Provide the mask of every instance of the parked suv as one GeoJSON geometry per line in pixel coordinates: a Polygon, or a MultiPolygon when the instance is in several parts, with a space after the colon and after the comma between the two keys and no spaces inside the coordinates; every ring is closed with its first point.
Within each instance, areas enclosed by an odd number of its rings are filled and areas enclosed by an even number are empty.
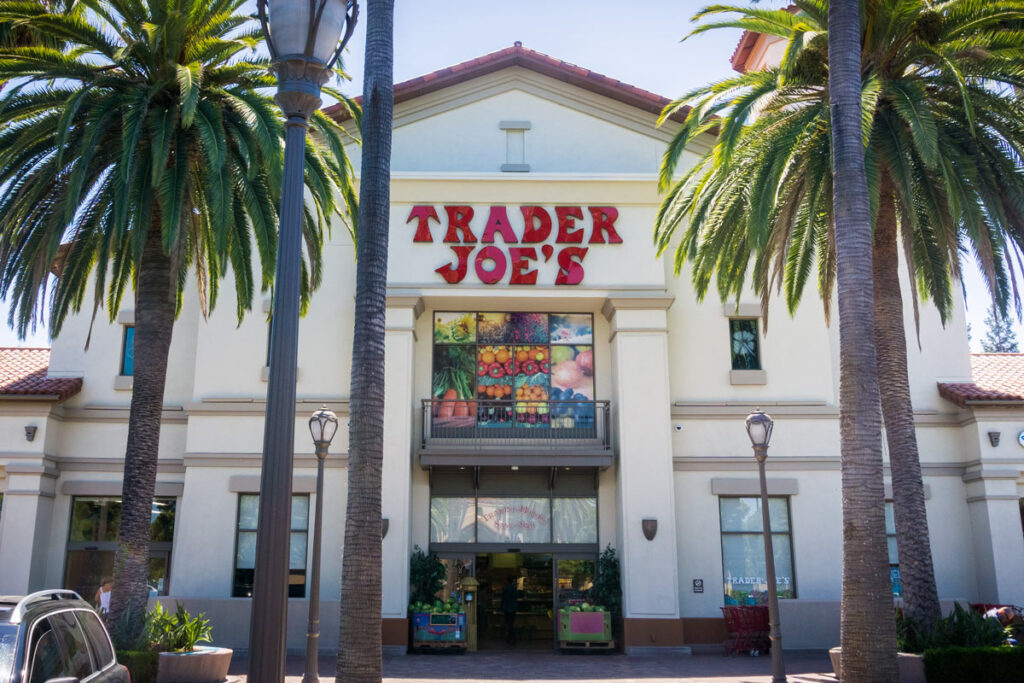
{"type": "Polygon", "coordinates": [[[49,590],[23,596],[0,596],[0,683],[70,683],[74,681],[87,681],[91,683],[131,683],[127,668],[117,663],[109,635],[95,611],[76,592],[64,590],[49,590]]]}

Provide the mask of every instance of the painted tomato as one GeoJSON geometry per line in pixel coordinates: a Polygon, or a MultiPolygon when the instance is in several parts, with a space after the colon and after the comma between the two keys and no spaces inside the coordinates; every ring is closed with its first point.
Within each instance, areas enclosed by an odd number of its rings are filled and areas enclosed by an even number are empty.
{"type": "Polygon", "coordinates": [[[538,371],[538,364],[534,361],[530,360],[522,363],[522,372],[528,375],[535,375],[538,371]]]}
{"type": "Polygon", "coordinates": [[[497,363],[493,363],[490,367],[488,371],[489,376],[494,379],[499,379],[505,376],[505,371],[503,367],[497,363]]]}
{"type": "Polygon", "coordinates": [[[478,362],[478,376],[484,376],[488,374],[488,365],[482,362],[478,362]]]}

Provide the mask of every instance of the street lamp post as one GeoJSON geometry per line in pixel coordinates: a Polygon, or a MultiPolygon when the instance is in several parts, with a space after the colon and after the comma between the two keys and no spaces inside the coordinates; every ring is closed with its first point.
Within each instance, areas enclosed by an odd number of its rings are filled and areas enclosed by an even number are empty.
{"type": "Polygon", "coordinates": [[[254,683],[278,683],[284,679],[287,613],[291,492],[295,419],[296,377],[301,264],[305,143],[309,119],[321,104],[320,92],[345,44],[352,34],[358,13],[357,0],[258,0],[258,13],[278,81],[276,100],[286,117],[285,154],[282,185],[270,347],[269,369],[249,646],[249,682],[254,683]]]}
{"type": "Polygon", "coordinates": [[[323,406],[309,419],[309,427],[314,442],[317,461],[316,497],[310,587],[305,671],[302,681],[306,683],[315,683],[319,682],[318,667],[319,602],[323,486],[324,462],[328,454],[328,449],[338,427],[336,414],[323,406]]]}
{"type": "Polygon", "coordinates": [[[780,631],[775,567],[765,469],[768,447],[773,427],[773,420],[759,409],[746,418],[746,428],[754,450],[755,458],[759,466],[760,492],[767,579],[769,618],[769,636],[771,645],[772,677],[773,683],[785,683],[786,679],[782,648],[782,640],[780,631]]]}

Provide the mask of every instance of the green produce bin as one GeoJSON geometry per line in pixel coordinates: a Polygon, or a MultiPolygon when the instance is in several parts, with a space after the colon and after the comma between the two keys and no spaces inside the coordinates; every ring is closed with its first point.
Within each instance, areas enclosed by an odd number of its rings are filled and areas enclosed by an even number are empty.
{"type": "Polygon", "coordinates": [[[559,612],[559,632],[558,640],[564,642],[608,642],[612,641],[611,626],[611,616],[609,612],[559,612]]]}

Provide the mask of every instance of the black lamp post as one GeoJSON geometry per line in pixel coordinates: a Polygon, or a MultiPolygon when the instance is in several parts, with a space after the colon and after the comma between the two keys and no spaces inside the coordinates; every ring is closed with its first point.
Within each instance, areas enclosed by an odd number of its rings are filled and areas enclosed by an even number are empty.
{"type": "Polygon", "coordinates": [[[328,454],[328,449],[338,427],[338,421],[335,413],[323,406],[309,419],[309,428],[314,442],[317,465],[316,498],[310,586],[306,655],[306,666],[302,683],[315,683],[319,682],[318,667],[319,604],[323,486],[324,470],[324,462],[328,454]]]}
{"type": "Polygon", "coordinates": [[[286,132],[270,349],[269,370],[249,647],[250,658],[249,679],[250,683],[278,683],[284,679],[287,611],[291,496],[295,417],[296,378],[303,206],[305,139],[310,116],[321,106],[320,91],[354,28],[358,12],[357,0],[258,0],[258,12],[279,85],[275,99],[286,117],[286,132]]]}
{"type": "Polygon", "coordinates": [[[769,618],[769,636],[771,645],[772,677],[773,683],[785,683],[786,679],[779,625],[778,603],[776,585],[776,577],[765,469],[768,447],[773,427],[773,420],[759,409],[746,418],[746,428],[754,450],[755,458],[758,464],[760,481],[760,492],[767,579],[769,618]]]}

